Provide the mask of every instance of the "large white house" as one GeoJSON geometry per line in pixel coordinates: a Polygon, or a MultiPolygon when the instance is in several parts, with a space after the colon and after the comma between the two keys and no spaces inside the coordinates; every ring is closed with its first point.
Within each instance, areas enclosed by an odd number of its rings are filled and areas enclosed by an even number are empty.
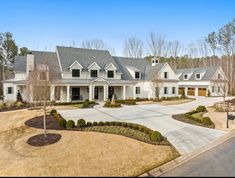
{"type": "MultiPolygon", "coordinates": [[[[13,70],[15,74],[14,78],[4,81],[4,100],[16,100],[17,92],[20,92],[24,100],[29,101],[34,99],[26,96],[28,91],[26,85],[30,74],[35,70],[40,70],[45,63],[41,62],[46,60],[48,68],[56,72],[57,77],[53,82],[53,86],[50,90],[50,99],[60,102],[82,101],[87,99],[92,100],[106,100],[111,98],[113,94],[119,99],[156,98],[156,94],[160,97],[172,97],[179,96],[183,87],[186,95],[201,95],[202,90],[208,92],[209,88],[213,95],[217,95],[218,86],[213,86],[212,81],[217,84],[222,83],[227,79],[220,67],[212,67],[200,69],[181,69],[174,72],[168,63],[161,63],[156,57],[150,62],[142,58],[128,58],[111,56],[109,52],[104,50],[96,50],[68,47],[57,47],[55,52],[49,52],[33,51],[25,57],[16,56],[13,70]],[[194,87],[195,93],[190,92],[194,87]],[[217,80],[216,76],[220,77],[217,80]],[[188,75],[186,80],[186,74],[188,75]]],[[[52,74],[46,74],[42,71],[39,78],[44,80],[52,74]]]]}

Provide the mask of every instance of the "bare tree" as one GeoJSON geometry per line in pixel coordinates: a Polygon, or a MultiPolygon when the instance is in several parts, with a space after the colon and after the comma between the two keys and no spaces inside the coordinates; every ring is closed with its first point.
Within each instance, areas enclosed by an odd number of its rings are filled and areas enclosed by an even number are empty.
{"type": "MultiPolygon", "coordinates": [[[[213,58],[212,58],[214,62],[215,53],[218,45],[217,36],[218,35],[214,32],[211,32],[213,33],[207,34],[209,35],[205,38],[207,43],[208,43],[211,49],[213,54],[213,58]]],[[[211,60],[211,57],[210,59],[210,65],[212,65],[213,64],[211,60]]]]}
{"type": "Polygon", "coordinates": [[[131,37],[133,38],[130,38],[125,41],[124,50],[123,52],[126,57],[142,58],[143,56],[143,51],[144,43],[142,41],[135,37],[131,37]]]}
{"type": "Polygon", "coordinates": [[[226,54],[227,58],[227,68],[226,73],[228,77],[230,82],[229,83],[229,91],[231,94],[233,87],[233,80],[232,76],[233,71],[233,67],[232,62],[233,64],[231,57],[232,57],[231,53],[233,37],[233,28],[231,23],[229,23],[219,30],[218,39],[219,43],[222,47],[222,48],[226,54]]]}
{"type": "Polygon", "coordinates": [[[156,36],[154,32],[150,32],[149,37],[149,39],[147,39],[147,43],[152,54],[152,55],[157,56],[161,56],[162,54],[163,47],[165,43],[165,37],[162,35],[158,33],[156,36]]]}
{"type": "MultiPolygon", "coordinates": [[[[28,97],[32,103],[32,100],[35,104],[35,107],[37,102],[41,109],[39,111],[43,113],[43,114],[44,136],[47,137],[46,119],[46,115],[49,110],[53,107],[54,101],[52,101],[52,97],[54,98],[55,94],[54,93],[55,89],[54,85],[57,80],[58,82],[58,76],[59,76],[58,72],[54,69],[52,65],[49,65],[50,61],[48,58],[44,58],[40,63],[36,64],[33,70],[28,73],[27,82],[28,82],[26,86],[27,88],[28,93],[28,97]]],[[[57,81],[57,85],[59,84],[57,81]]]]}
{"type": "Polygon", "coordinates": [[[111,47],[103,42],[103,40],[99,39],[93,39],[91,40],[87,40],[82,42],[81,45],[82,48],[90,49],[103,50],[107,50],[113,55],[115,55],[115,51],[114,48],[111,47]]]}
{"type": "Polygon", "coordinates": [[[160,73],[159,71],[153,79],[152,78],[152,83],[153,91],[155,91],[155,98],[158,102],[160,99],[160,90],[163,84],[162,81],[160,74],[160,73]]]}

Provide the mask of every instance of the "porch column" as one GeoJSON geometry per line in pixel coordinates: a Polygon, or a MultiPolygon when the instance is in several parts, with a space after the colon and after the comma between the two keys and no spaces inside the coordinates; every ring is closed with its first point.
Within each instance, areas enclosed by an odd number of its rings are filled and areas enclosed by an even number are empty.
{"type": "Polygon", "coordinates": [[[56,86],[52,85],[50,93],[50,99],[51,101],[55,100],[55,87],[56,86]]]}
{"type": "Polygon", "coordinates": [[[195,91],[195,96],[198,96],[198,88],[196,86],[195,91]]]}
{"type": "Polygon", "coordinates": [[[67,89],[67,102],[70,102],[70,86],[68,84],[67,89]]]}
{"type": "Polygon", "coordinates": [[[123,89],[123,100],[127,99],[126,98],[126,86],[124,84],[123,89]]]}
{"type": "Polygon", "coordinates": [[[188,89],[189,88],[185,87],[185,96],[188,96],[188,89]]]}
{"type": "Polygon", "coordinates": [[[106,85],[102,86],[104,87],[103,90],[103,96],[104,96],[103,100],[106,101],[107,97],[107,90],[108,86],[106,85]]]}
{"type": "Polygon", "coordinates": [[[91,85],[89,85],[89,101],[92,101],[93,99],[93,86],[91,85]]]}
{"type": "Polygon", "coordinates": [[[62,87],[60,87],[60,102],[63,102],[64,92],[64,88],[62,87]]]}
{"type": "Polygon", "coordinates": [[[133,86],[133,99],[136,99],[136,86],[133,86]]]}

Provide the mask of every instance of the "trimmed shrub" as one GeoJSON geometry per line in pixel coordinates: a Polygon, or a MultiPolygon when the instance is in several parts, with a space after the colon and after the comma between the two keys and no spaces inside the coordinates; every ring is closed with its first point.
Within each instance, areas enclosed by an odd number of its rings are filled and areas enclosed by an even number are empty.
{"type": "Polygon", "coordinates": [[[108,126],[112,125],[111,124],[110,122],[106,121],[104,124],[108,126]]]}
{"type": "Polygon", "coordinates": [[[117,100],[116,103],[128,105],[136,105],[136,101],[132,99],[128,99],[130,100],[117,100]]]}
{"type": "Polygon", "coordinates": [[[139,128],[139,126],[135,124],[133,125],[133,129],[138,130],[139,128]]]}
{"type": "Polygon", "coordinates": [[[87,122],[86,126],[89,127],[93,126],[92,125],[92,123],[91,122],[87,122]]]}
{"type": "Polygon", "coordinates": [[[101,121],[97,124],[100,126],[104,126],[104,122],[101,121]]]}
{"type": "Polygon", "coordinates": [[[121,104],[116,102],[115,104],[111,104],[110,101],[106,101],[103,107],[110,108],[116,108],[121,107],[121,104]]]}
{"type": "Polygon", "coordinates": [[[21,102],[17,102],[16,105],[17,108],[20,108],[24,106],[25,105],[21,102]]]}
{"type": "Polygon", "coordinates": [[[0,101],[0,110],[4,109],[5,106],[4,103],[0,101]]]}
{"type": "Polygon", "coordinates": [[[78,128],[82,128],[86,126],[86,121],[83,119],[79,119],[77,122],[77,126],[78,128]]]}
{"type": "Polygon", "coordinates": [[[97,122],[93,122],[93,126],[97,126],[99,124],[97,122]]]}
{"type": "Polygon", "coordinates": [[[203,124],[207,125],[211,125],[212,123],[211,119],[208,117],[203,117],[201,121],[203,124]]]}
{"type": "Polygon", "coordinates": [[[123,122],[122,125],[123,127],[127,127],[129,125],[127,123],[123,122]]]}
{"type": "Polygon", "coordinates": [[[150,138],[152,141],[161,142],[163,139],[162,135],[160,135],[162,134],[157,131],[153,131],[150,136],[150,138]]]}
{"type": "Polygon", "coordinates": [[[53,108],[50,112],[50,115],[53,115],[58,112],[54,109],[53,108]]]}
{"type": "Polygon", "coordinates": [[[205,106],[198,106],[196,109],[197,112],[206,112],[207,110],[205,106]]]}
{"type": "Polygon", "coordinates": [[[128,124],[128,128],[133,129],[133,124],[129,123],[131,124],[128,124]]]}
{"type": "Polygon", "coordinates": [[[58,123],[59,127],[66,128],[67,122],[65,119],[61,118],[62,119],[59,119],[58,123]]]}
{"type": "Polygon", "coordinates": [[[72,120],[68,120],[67,125],[66,123],[66,128],[74,128],[75,126],[75,122],[72,120]]]}
{"type": "Polygon", "coordinates": [[[17,101],[18,102],[22,102],[23,100],[22,96],[19,90],[18,89],[17,95],[17,99],[16,97],[17,101]]]}
{"type": "Polygon", "coordinates": [[[12,101],[8,101],[6,104],[6,108],[9,109],[14,108],[15,107],[15,103],[12,101]]]}

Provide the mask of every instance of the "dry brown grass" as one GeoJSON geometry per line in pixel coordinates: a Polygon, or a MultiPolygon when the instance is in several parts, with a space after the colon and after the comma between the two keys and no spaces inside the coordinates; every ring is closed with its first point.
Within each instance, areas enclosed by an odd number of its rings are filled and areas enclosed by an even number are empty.
{"type": "Polygon", "coordinates": [[[61,140],[55,144],[43,147],[33,147],[27,144],[26,142],[29,137],[42,132],[42,130],[33,129],[26,126],[22,123],[37,114],[35,111],[19,111],[15,112],[9,112],[1,113],[0,122],[0,176],[135,176],[164,163],[174,158],[178,154],[168,146],[156,146],[137,141],[132,139],[121,136],[99,133],[64,131],[49,131],[52,133],[60,133],[62,136],[61,140]]]}

